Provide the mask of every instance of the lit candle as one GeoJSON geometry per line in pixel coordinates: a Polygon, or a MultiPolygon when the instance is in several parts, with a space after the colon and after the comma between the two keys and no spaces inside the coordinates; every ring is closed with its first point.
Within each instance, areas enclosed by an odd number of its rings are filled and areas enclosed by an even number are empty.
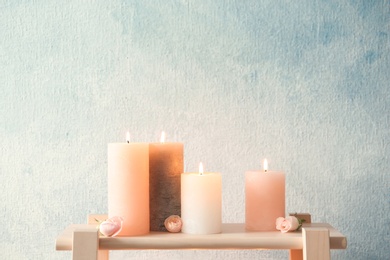
{"type": "Polygon", "coordinates": [[[160,143],[151,143],[149,147],[149,165],[150,177],[149,181],[150,203],[150,231],[166,231],[164,224],[165,219],[171,215],[181,215],[180,188],[180,176],[183,171],[183,144],[175,142],[165,142],[165,132],[162,132],[161,136],[160,143]]]}
{"type": "Polygon", "coordinates": [[[265,158],[263,171],[247,171],[245,174],[245,187],[246,203],[245,226],[247,230],[256,231],[271,231],[276,230],[275,225],[276,218],[285,216],[285,176],[284,172],[268,171],[268,163],[265,158]]]}
{"type": "Polygon", "coordinates": [[[123,226],[119,236],[132,236],[145,234],[149,232],[149,145],[146,143],[130,143],[130,134],[127,133],[126,143],[108,143],[108,217],[118,216],[123,218],[123,226]]]}
{"type": "Polygon", "coordinates": [[[181,176],[181,199],[182,213],[181,217],[183,222],[182,231],[183,233],[194,234],[213,234],[221,232],[222,218],[221,212],[222,210],[222,180],[221,173],[203,172],[203,164],[201,163],[199,167],[199,172],[195,173],[183,173],[181,176]]]}

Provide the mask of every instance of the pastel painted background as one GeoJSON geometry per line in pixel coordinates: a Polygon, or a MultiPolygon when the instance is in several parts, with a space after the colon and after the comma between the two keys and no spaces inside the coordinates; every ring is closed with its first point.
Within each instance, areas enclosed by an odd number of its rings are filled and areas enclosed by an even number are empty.
{"type": "MultiPolygon", "coordinates": [[[[221,1],[162,0],[158,1],[116,1],[94,0],[86,1],[0,0],[0,178],[1,188],[0,217],[1,221],[0,259],[70,259],[70,252],[55,252],[55,237],[70,223],[85,223],[88,213],[107,213],[107,142],[124,142],[126,130],[131,132],[133,141],[148,142],[158,141],[161,131],[166,131],[168,140],[185,142],[185,167],[187,171],[196,171],[199,161],[203,161],[206,170],[222,172],[223,176],[223,222],[244,222],[244,171],[259,168],[263,158],[268,158],[271,169],[285,171],[287,177],[286,212],[310,212],[315,222],[329,222],[348,237],[348,250],[332,251],[333,259],[390,259],[390,253],[390,111],[390,4],[388,0],[375,0],[221,1]]],[[[112,253],[112,259],[285,259],[287,251],[135,251],[112,253]]]]}

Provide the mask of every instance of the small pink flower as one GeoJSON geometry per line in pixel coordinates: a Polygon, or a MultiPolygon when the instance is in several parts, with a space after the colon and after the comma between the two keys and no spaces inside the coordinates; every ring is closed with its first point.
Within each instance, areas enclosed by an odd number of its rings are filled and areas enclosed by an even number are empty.
{"type": "Polygon", "coordinates": [[[165,229],[166,227],[167,231],[174,233],[180,232],[182,227],[182,221],[180,217],[181,216],[175,215],[171,215],[164,221],[165,229]]]}
{"type": "Polygon", "coordinates": [[[280,217],[276,219],[276,229],[282,231],[280,232],[284,233],[291,231],[294,231],[298,229],[301,225],[298,219],[294,216],[289,216],[285,218],[281,217],[280,217]]]}
{"type": "Polygon", "coordinates": [[[123,218],[116,216],[114,216],[100,223],[99,228],[100,233],[107,237],[113,237],[119,234],[120,231],[122,230],[123,218]]]}

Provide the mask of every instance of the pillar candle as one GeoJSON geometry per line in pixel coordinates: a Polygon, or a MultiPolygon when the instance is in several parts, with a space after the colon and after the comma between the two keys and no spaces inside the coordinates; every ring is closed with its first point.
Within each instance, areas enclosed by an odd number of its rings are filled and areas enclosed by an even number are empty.
{"type": "Polygon", "coordinates": [[[159,143],[151,143],[149,147],[149,170],[150,174],[149,178],[150,210],[150,231],[166,231],[164,224],[165,219],[171,215],[181,215],[181,206],[180,195],[181,191],[180,186],[180,177],[183,170],[183,143],[168,143],[163,140],[159,143]]]}
{"type": "Polygon", "coordinates": [[[222,210],[222,179],[220,173],[216,173],[206,172],[201,174],[199,173],[183,173],[181,176],[181,199],[182,213],[181,217],[183,222],[182,231],[183,233],[194,234],[213,234],[221,232],[222,218],[221,212],[222,210]]]}
{"type": "Polygon", "coordinates": [[[123,227],[118,236],[130,236],[146,234],[150,231],[149,224],[149,144],[145,143],[110,143],[108,146],[108,217],[119,216],[123,218],[123,227]]]}
{"type": "Polygon", "coordinates": [[[246,230],[255,231],[271,231],[276,230],[275,222],[278,217],[285,217],[285,175],[283,172],[269,171],[265,168],[265,170],[249,171],[245,172],[245,190],[246,202],[245,206],[246,210],[245,215],[245,224],[246,230]]]}

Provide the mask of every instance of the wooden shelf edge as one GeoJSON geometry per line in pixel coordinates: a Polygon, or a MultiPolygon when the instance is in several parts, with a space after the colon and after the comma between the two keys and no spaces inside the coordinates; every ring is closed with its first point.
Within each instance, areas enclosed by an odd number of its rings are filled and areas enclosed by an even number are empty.
{"type": "MultiPolygon", "coordinates": [[[[209,249],[218,250],[241,249],[302,249],[302,232],[300,231],[285,233],[284,234],[278,231],[266,232],[253,232],[245,231],[245,225],[242,223],[224,223],[222,233],[210,235],[191,235],[182,233],[152,232],[146,235],[130,237],[113,237],[115,238],[100,237],[99,242],[99,249],[108,250],[136,250],[155,249],[162,250],[167,249],[171,250],[194,249],[209,249]]],[[[74,224],[67,227],[56,239],[56,250],[72,250],[73,234],[75,230],[83,229],[96,230],[97,224],[74,224]]],[[[327,228],[329,231],[330,245],[330,249],[345,249],[347,245],[346,237],[330,225],[326,223],[311,223],[302,225],[303,227],[318,228],[327,228]]]]}

